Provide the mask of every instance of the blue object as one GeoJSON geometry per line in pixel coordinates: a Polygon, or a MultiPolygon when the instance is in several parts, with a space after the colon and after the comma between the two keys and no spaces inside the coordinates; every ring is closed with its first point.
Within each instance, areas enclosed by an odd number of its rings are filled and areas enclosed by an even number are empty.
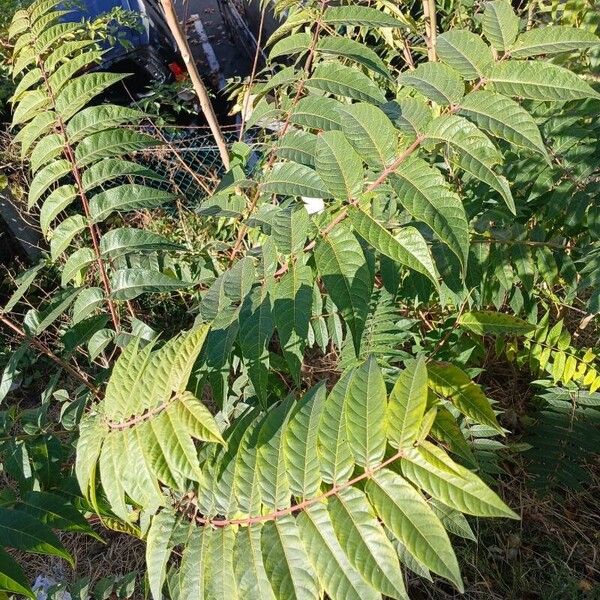
{"type": "Polygon", "coordinates": [[[137,13],[140,19],[140,29],[133,29],[122,26],[119,32],[119,37],[128,41],[127,47],[119,43],[110,46],[107,42],[103,44],[106,51],[100,68],[104,70],[114,70],[110,68],[117,63],[126,61],[145,71],[154,79],[163,80],[169,77],[168,63],[174,59],[175,54],[173,41],[158,0],[64,0],[62,9],[71,11],[60,20],[77,22],[86,19],[92,20],[117,8],[137,13]]]}

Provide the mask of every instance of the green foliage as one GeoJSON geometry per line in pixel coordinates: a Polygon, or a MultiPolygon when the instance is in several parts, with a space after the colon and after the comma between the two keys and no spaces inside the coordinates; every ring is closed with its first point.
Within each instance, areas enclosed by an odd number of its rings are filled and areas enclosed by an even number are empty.
{"type": "MultiPolygon", "coordinates": [[[[178,198],[156,172],[141,164],[139,156],[157,143],[142,127],[146,114],[106,102],[106,93],[127,76],[90,70],[102,54],[89,30],[57,21],[56,2],[40,0],[16,16],[12,25],[15,139],[32,172],[26,199],[50,242],[50,259],[21,276],[2,314],[30,303],[22,320],[27,341],[56,364],[80,386],[61,411],[70,444],[61,460],[70,469],[70,446],[76,445],[75,475],[84,498],[81,507],[99,514],[104,524],[146,539],[149,583],[153,597],[190,598],[408,598],[399,564],[427,577],[433,572],[463,590],[459,567],[448,533],[474,538],[465,516],[516,517],[486,483],[503,471],[495,450],[502,449],[500,411],[473,378],[493,350],[536,374],[548,373],[556,384],[599,388],[594,352],[580,349],[561,321],[549,322],[559,306],[576,302],[592,313],[600,310],[597,187],[598,93],[574,54],[593,49],[599,41],[591,32],[563,26],[527,27],[506,0],[486,1],[476,18],[444,17],[433,60],[424,60],[422,23],[391,2],[379,6],[276,3],[288,16],[269,42],[271,61],[244,100],[252,127],[270,131],[260,138],[260,157],[244,142],[231,146],[231,166],[210,197],[202,198],[194,224],[174,235],[155,212],[178,198]],[[58,290],[46,297],[32,287],[49,271],[58,290]],[[538,320],[537,306],[553,309],[538,320]]],[[[7,396],[34,353],[21,344],[10,358],[0,385],[0,396],[7,396]]],[[[72,513],[43,526],[82,525],[72,513]]],[[[4,562],[13,587],[24,584],[13,564],[4,562]]],[[[39,443],[47,421],[38,418],[30,442],[39,443]]],[[[46,535],[44,551],[61,550],[46,535]]]]}

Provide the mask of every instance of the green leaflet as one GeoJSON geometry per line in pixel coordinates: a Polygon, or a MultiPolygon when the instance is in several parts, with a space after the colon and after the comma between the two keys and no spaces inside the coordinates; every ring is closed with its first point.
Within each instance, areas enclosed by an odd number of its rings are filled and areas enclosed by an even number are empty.
{"type": "Polygon", "coordinates": [[[444,451],[428,442],[423,442],[418,449],[412,449],[408,451],[405,458],[401,459],[402,471],[407,478],[426,492],[446,505],[459,511],[477,516],[499,516],[511,518],[519,518],[507,505],[472,472],[451,460],[444,451]]]}
{"type": "Polygon", "coordinates": [[[66,122],[95,97],[101,93],[106,89],[127,77],[127,74],[111,73],[97,72],[99,73],[88,73],[80,76],[66,84],[56,99],[55,106],[55,110],[62,118],[66,122]]]}
{"type": "Polygon", "coordinates": [[[278,57],[296,54],[302,54],[308,51],[311,40],[311,34],[302,32],[290,35],[276,42],[271,49],[269,53],[269,59],[273,60],[278,57]]]}
{"type": "Polygon", "coordinates": [[[273,306],[273,317],[280,344],[291,373],[299,385],[300,382],[300,370],[302,365],[311,315],[313,276],[311,268],[306,266],[301,266],[291,263],[287,272],[277,284],[275,290],[275,298],[273,306]]]}
{"type": "Polygon", "coordinates": [[[320,96],[312,96],[310,95],[299,100],[293,109],[290,116],[290,123],[307,127],[313,129],[329,131],[341,128],[341,119],[336,108],[343,106],[340,102],[334,99],[320,96]]]}
{"type": "Polygon", "coordinates": [[[540,55],[583,50],[597,46],[600,42],[599,38],[593,33],[583,28],[577,28],[560,25],[551,25],[543,28],[534,28],[519,35],[515,43],[509,50],[510,56],[514,58],[526,58],[540,55]]]}
{"type": "Polygon", "coordinates": [[[46,236],[51,225],[58,215],[63,211],[74,201],[77,196],[77,189],[72,185],[68,184],[55,188],[44,201],[41,207],[39,217],[40,227],[43,234],[46,236]]]}
{"type": "Polygon", "coordinates": [[[38,272],[46,266],[44,261],[40,261],[38,264],[19,274],[15,279],[14,283],[17,284],[17,288],[10,297],[7,302],[1,310],[2,313],[10,313],[27,292],[34,281],[36,280],[38,272]]]}
{"type": "Polygon", "coordinates": [[[163,177],[151,169],[130,161],[114,158],[107,158],[96,163],[86,168],[83,174],[82,179],[83,188],[87,192],[94,188],[112,180],[117,180],[121,177],[132,177],[132,176],[159,181],[163,181],[163,177]]]}
{"type": "Polygon", "coordinates": [[[362,71],[333,62],[324,62],[317,65],[312,74],[305,84],[307,88],[320,90],[353,99],[378,104],[385,102],[385,95],[375,83],[366,75],[362,71]]]}
{"type": "Polygon", "coordinates": [[[291,492],[296,496],[307,498],[318,496],[321,481],[317,445],[318,430],[323,406],[327,393],[324,384],[320,384],[310,389],[294,408],[293,412],[289,420],[285,436],[285,450],[288,467],[288,476],[291,492]]]}
{"type": "Polygon", "coordinates": [[[11,98],[10,97],[10,101],[14,103],[19,101],[23,98],[24,93],[34,86],[41,80],[42,76],[41,70],[38,68],[34,68],[27,72],[22,78],[17,85],[11,98]]]}
{"type": "Polygon", "coordinates": [[[488,311],[475,311],[463,313],[458,322],[460,326],[469,330],[479,335],[524,335],[535,330],[536,326],[521,319],[508,314],[488,311]]]}
{"type": "Polygon", "coordinates": [[[334,531],[340,544],[354,568],[358,570],[365,580],[384,595],[401,600],[408,600],[396,552],[377,519],[363,492],[358,489],[351,487],[342,490],[329,501],[328,507],[334,531]]]}
{"type": "Polygon", "coordinates": [[[94,252],[89,248],[80,248],[70,255],[63,266],[61,276],[61,285],[64,287],[73,279],[80,276],[81,272],[92,264],[95,260],[94,252]]]}
{"type": "Polygon", "coordinates": [[[348,442],[357,464],[366,468],[372,467],[380,463],[384,456],[386,444],[385,418],[387,399],[386,388],[382,373],[375,358],[371,356],[363,364],[352,371],[352,375],[347,391],[345,416],[348,442]]]}
{"type": "Polygon", "coordinates": [[[101,239],[99,247],[101,255],[113,257],[131,253],[144,252],[153,252],[159,250],[181,250],[182,246],[172,242],[160,235],[140,229],[124,228],[118,228],[108,231],[101,239]]]}
{"type": "Polygon", "coordinates": [[[412,136],[423,132],[427,124],[432,118],[432,112],[430,108],[424,100],[415,98],[407,97],[399,100],[386,103],[381,108],[396,127],[402,132],[412,136]]]}
{"type": "Polygon", "coordinates": [[[74,567],[74,560],[50,528],[32,516],[21,510],[0,508],[0,536],[3,546],[32,553],[56,556],[65,560],[74,567]]]}
{"type": "Polygon", "coordinates": [[[360,25],[374,27],[389,27],[393,28],[402,27],[403,24],[389,15],[375,8],[360,6],[344,6],[342,7],[328,7],[325,11],[323,17],[323,21],[331,25],[350,25],[348,26],[360,25]]]}
{"type": "Polygon", "coordinates": [[[468,30],[452,29],[437,37],[436,51],[441,60],[460,74],[467,81],[478,79],[484,76],[493,60],[491,50],[480,37],[468,30]]]}
{"type": "Polygon", "coordinates": [[[288,516],[274,521],[268,522],[262,527],[261,546],[263,557],[263,564],[275,596],[279,600],[318,600],[320,594],[316,576],[310,563],[303,544],[300,538],[295,519],[288,516]]]}
{"type": "Polygon", "coordinates": [[[187,530],[186,526],[179,522],[176,515],[169,510],[162,510],[152,520],[146,539],[146,561],[150,591],[154,598],[160,598],[162,594],[162,589],[166,576],[168,560],[174,547],[185,540],[182,530],[187,530]]]}
{"type": "Polygon", "coordinates": [[[316,172],[334,198],[345,200],[352,199],[361,192],[363,181],[363,172],[362,161],[341,131],[330,131],[322,133],[318,136],[315,149],[315,166],[316,172]]]}
{"type": "Polygon", "coordinates": [[[445,529],[419,492],[400,476],[384,468],[375,474],[366,484],[366,491],[379,517],[415,558],[432,571],[452,581],[462,593],[463,587],[457,560],[445,529]]]}
{"type": "Polygon", "coordinates": [[[21,159],[25,159],[30,149],[33,145],[41,136],[45,135],[53,128],[56,121],[56,114],[52,111],[48,110],[41,113],[19,130],[12,142],[21,144],[21,159]]]}
{"type": "Polygon", "coordinates": [[[12,127],[24,124],[31,120],[43,111],[50,107],[50,102],[46,94],[41,90],[36,89],[25,92],[13,112],[13,118],[11,123],[12,127]]]}
{"type": "Polygon", "coordinates": [[[67,136],[72,144],[96,132],[115,127],[130,122],[138,122],[146,115],[142,112],[126,107],[108,104],[102,104],[85,108],[80,112],[71,118],[66,128],[67,136]]]}
{"type": "Polygon", "coordinates": [[[357,207],[350,207],[349,216],[353,226],[361,237],[379,252],[395,261],[421,273],[428,277],[437,287],[437,274],[430,251],[424,238],[414,227],[402,227],[394,236],[363,210],[357,207]]]}
{"type": "Polygon", "coordinates": [[[337,539],[327,510],[323,504],[317,502],[300,514],[297,520],[298,528],[308,556],[311,561],[321,583],[331,600],[376,600],[381,597],[364,580],[348,559],[337,539]]]}
{"type": "Polygon", "coordinates": [[[95,224],[103,221],[114,212],[119,211],[123,212],[146,208],[155,208],[171,200],[175,197],[172,193],[137,184],[124,184],[99,193],[92,197],[89,204],[90,210],[90,218],[95,224]]]}
{"type": "Polygon", "coordinates": [[[315,135],[305,131],[300,130],[287,133],[279,139],[275,147],[274,152],[279,158],[285,158],[297,163],[311,167],[314,167],[315,159],[315,150],[317,138],[315,135]]]}
{"type": "Polygon", "coordinates": [[[89,47],[95,45],[95,41],[88,39],[82,39],[84,40],[64,41],[56,48],[52,50],[47,56],[45,60],[45,68],[48,73],[53,73],[57,67],[61,65],[63,61],[70,58],[74,54],[79,51],[89,47]]]}
{"type": "Polygon", "coordinates": [[[579,99],[590,98],[600,98],[599,94],[575,74],[565,68],[546,62],[539,62],[510,60],[496,63],[489,71],[488,78],[494,90],[504,95],[544,101],[555,101],[562,102],[579,99]]]}
{"type": "Polygon", "coordinates": [[[98,63],[103,55],[101,51],[93,49],[82,53],[74,58],[63,63],[48,79],[48,85],[55,96],[59,94],[65,84],[69,81],[80,71],[94,63],[98,63]]]}
{"type": "Polygon", "coordinates": [[[260,544],[262,529],[261,523],[238,529],[234,553],[234,565],[237,584],[240,598],[258,598],[266,600],[276,600],[266,574],[264,567],[260,544]]]}
{"type": "Polygon", "coordinates": [[[538,127],[531,115],[517,103],[508,97],[492,92],[482,90],[470,93],[461,100],[459,113],[470,119],[479,127],[499,138],[503,139],[516,145],[536,151],[547,157],[547,152],[538,127]]]}
{"type": "Polygon", "coordinates": [[[271,281],[267,280],[263,285],[257,286],[245,298],[240,309],[239,319],[240,329],[238,338],[242,354],[249,370],[249,376],[258,397],[263,406],[267,405],[268,391],[269,369],[270,359],[267,345],[272,336],[274,327],[272,310],[273,300],[273,292],[271,281]]]}
{"type": "Polygon", "coordinates": [[[414,71],[407,71],[400,75],[398,80],[399,84],[413,87],[433,101],[442,106],[448,106],[458,103],[464,94],[464,83],[459,74],[453,69],[442,63],[429,62],[420,64],[414,71]]]}
{"type": "Polygon", "coordinates": [[[66,175],[71,172],[71,166],[69,162],[65,160],[57,160],[47,165],[39,171],[37,173],[30,184],[28,196],[28,208],[31,209],[48,189],[66,175]]]}
{"type": "Polygon", "coordinates": [[[313,170],[303,165],[292,163],[276,163],[271,170],[266,176],[261,186],[262,190],[266,193],[271,193],[289,196],[303,196],[319,198],[329,198],[331,195],[325,186],[318,174],[313,170]]]}
{"type": "Polygon", "coordinates": [[[369,308],[368,301],[373,284],[373,279],[363,251],[355,236],[345,224],[341,223],[325,236],[321,236],[316,246],[314,254],[318,271],[333,301],[343,316],[351,331],[357,352],[360,345],[360,340],[369,308]]]}
{"type": "Polygon", "coordinates": [[[274,510],[278,510],[289,506],[291,493],[287,473],[287,469],[285,457],[285,434],[289,413],[289,402],[284,402],[270,410],[263,422],[258,437],[258,449],[256,467],[258,471],[258,479],[262,503],[267,507],[274,510]]]}
{"type": "Polygon", "coordinates": [[[61,155],[63,152],[64,143],[62,137],[57,134],[51,134],[42,138],[36,145],[30,155],[30,164],[32,173],[37,172],[40,168],[61,155]]]}
{"type": "Polygon", "coordinates": [[[233,554],[236,533],[236,529],[232,527],[225,527],[214,530],[212,533],[208,550],[205,571],[205,597],[209,599],[213,598],[217,599],[244,600],[238,596],[234,573],[233,554]]]}
{"type": "Polygon", "coordinates": [[[121,129],[109,129],[91,134],[89,135],[78,144],[75,151],[75,157],[77,164],[80,168],[95,163],[101,159],[130,154],[157,144],[157,140],[149,135],[136,132],[132,130],[120,128],[121,129]]]}
{"type": "Polygon", "coordinates": [[[368,103],[356,103],[351,105],[343,105],[338,108],[341,118],[341,125],[343,134],[363,160],[370,166],[381,169],[389,165],[395,158],[397,143],[397,137],[395,129],[390,120],[382,110],[368,103]]]}
{"type": "Polygon", "coordinates": [[[516,39],[519,29],[519,19],[513,10],[511,4],[506,0],[495,0],[490,2],[486,2],[482,19],[483,33],[496,50],[504,51],[509,49],[516,39]]]}
{"type": "Polygon", "coordinates": [[[430,388],[440,395],[451,400],[456,407],[464,414],[470,418],[482,424],[487,425],[502,433],[502,429],[499,425],[489,401],[479,386],[473,382],[469,376],[456,366],[448,363],[432,362],[427,367],[430,388]]]}
{"type": "Polygon", "coordinates": [[[132,300],[142,294],[150,292],[158,293],[184,289],[193,284],[151,269],[125,268],[114,271],[111,276],[111,296],[116,300],[132,300]]]}
{"type": "Polygon", "coordinates": [[[428,139],[449,144],[456,153],[455,157],[451,156],[462,169],[491,187],[499,193],[512,213],[517,213],[510,188],[506,179],[493,171],[492,167],[502,161],[502,156],[488,137],[470,122],[455,115],[440,116],[429,124],[426,132],[428,139]]]}
{"type": "Polygon", "coordinates": [[[418,360],[409,362],[398,378],[390,395],[386,413],[387,436],[391,445],[398,448],[410,447],[416,441],[427,404],[427,371],[424,358],[420,356],[418,360]]]}
{"type": "Polygon", "coordinates": [[[439,171],[420,158],[412,156],[402,163],[396,172],[389,178],[398,199],[407,212],[414,218],[427,224],[458,258],[464,268],[467,261],[469,242],[468,222],[460,198],[452,191],[439,171]]]}
{"type": "Polygon", "coordinates": [[[348,390],[352,375],[352,371],[347,371],[342,376],[324,401],[322,418],[319,425],[318,438],[318,445],[320,453],[321,473],[324,481],[335,484],[346,481],[354,468],[354,459],[348,441],[346,422],[346,402],[348,390]]]}
{"type": "Polygon", "coordinates": [[[316,47],[316,51],[324,54],[330,54],[350,59],[359,64],[364,66],[380,75],[389,79],[391,78],[390,74],[385,64],[379,57],[377,53],[364,44],[352,39],[344,37],[339,37],[325,36],[318,40],[316,47]]]}
{"type": "Polygon", "coordinates": [[[22,595],[35,600],[36,596],[31,590],[28,579],[26,575],[15,560],[7,553],[0,548],[0,590],[22,595]]]}

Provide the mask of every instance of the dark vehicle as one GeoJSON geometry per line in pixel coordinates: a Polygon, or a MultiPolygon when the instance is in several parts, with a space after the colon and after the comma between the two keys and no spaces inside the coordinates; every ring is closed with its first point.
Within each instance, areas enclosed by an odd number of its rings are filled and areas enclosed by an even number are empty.
{"type": "Polygon", "coordinates": [[[68,7],[71,12],[63,18],[69,21],[78,21],[84,18],[93,19],[105,14],[116,8],[134,12],[140,17],[140,29],[121,26],[119,28],[119,38],[125,40],[125,44],[117,43],[112,46],[106,46],[107,51],[99,68],[106,71],[131,73],[132,77],[127,79],[127,87],[136,94],[141,92],[153,80],[159,83],[167,83],[180,76],[182,72],[181,61],[158,0],[81,0],[77,3],[68,3],[68,7]]]}

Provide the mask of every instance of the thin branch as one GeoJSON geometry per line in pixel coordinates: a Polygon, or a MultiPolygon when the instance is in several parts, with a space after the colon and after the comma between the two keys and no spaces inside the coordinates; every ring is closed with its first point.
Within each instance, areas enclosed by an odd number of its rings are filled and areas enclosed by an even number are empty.
{"type": "Polygon", "coordinates": [[[96,397],[101,398],[102,395],[100,391],[90,380],[88,376],[65,361],[52,352],[52,350],[41,341],[28,335],[25,331],[6,316],[0,314],[0,322],[17,335],[25,340],[31,346],[42,353],[62,368],[66,372],[87,387],[96,397]]]}
{"type": "Polygon", "coordinates": [[[217,146],[224,166],[227,171],[230,167],[229,156],[226,143],[209,96],[206,88],[201,78],[194,60],[191,51],[187,38],[181,27],[174,8],[172,0],[161,0],[168,26],[175,40],[199,100],[202,111],[206,118],[217,146]]]}

